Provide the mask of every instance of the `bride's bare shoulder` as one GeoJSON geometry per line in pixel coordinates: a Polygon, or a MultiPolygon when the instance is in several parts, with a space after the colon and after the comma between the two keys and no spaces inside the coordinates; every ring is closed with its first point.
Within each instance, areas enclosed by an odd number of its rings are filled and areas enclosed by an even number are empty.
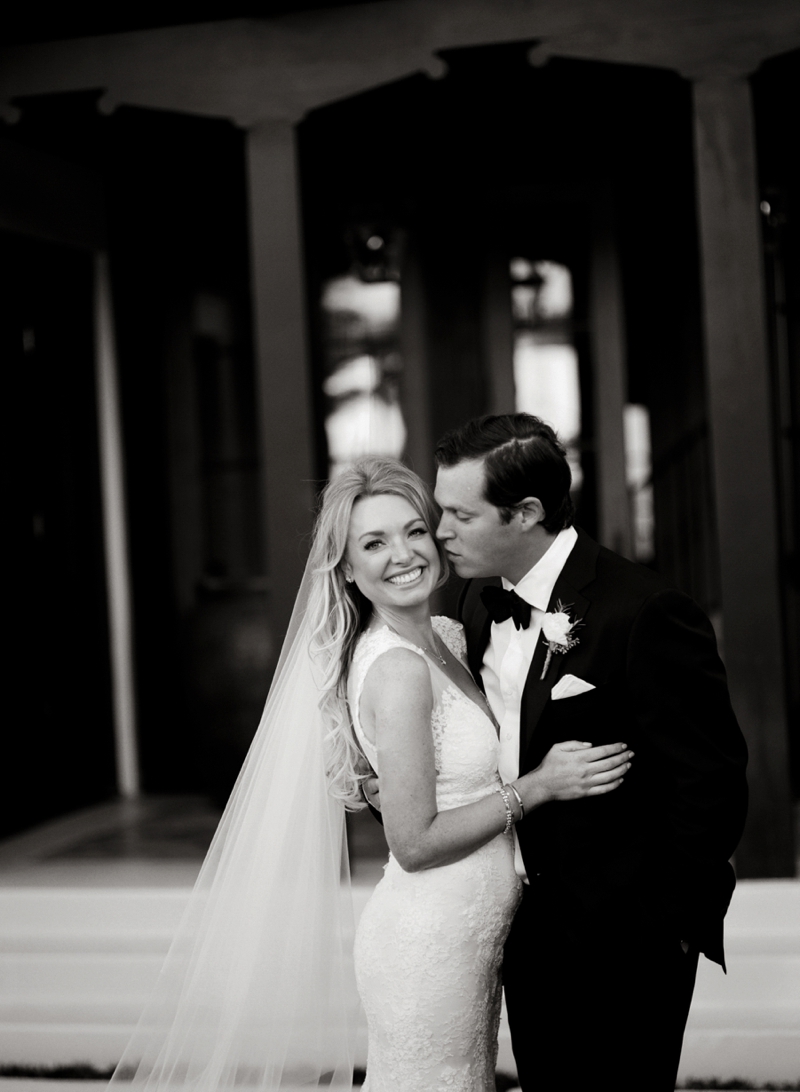
{"type": "Polygon", "coordinates": [[[424,706],[432,702],[432,689],[429,668],[422,654],[411,646],[395,645],[381,650],[370,663],[365,675],[362,693],[366,708],[403,708],[421,701],[424,706]]]}

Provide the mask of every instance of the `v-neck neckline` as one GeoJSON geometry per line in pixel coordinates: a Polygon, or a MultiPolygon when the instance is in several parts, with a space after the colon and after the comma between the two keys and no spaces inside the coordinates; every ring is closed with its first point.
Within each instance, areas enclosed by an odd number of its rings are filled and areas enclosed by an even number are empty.
{"type": "MultiPolygon", "coordinates": [[[[446,673],[443,666],[427,653],[424,648],[398,633],[385,621],[380,628],[366,631],[366,635],[376,635],[385,630],[397,637],[403,642],[418,651],[426,661],[444,677],[448,685],[453,687],[488,719],[494,730],[499,741],[500,728],[488,701],[475,680],[468,665],[463,663],[460,658],[452,650],[443,638],[439,638],[451,654],[464,669],[473,681],[478,691],[483,696],[483,703],[479,703],[446,673]]],[[[439,635],[434,631],[435,637],[439,635]]]]}
{"type": "MultiPolygon", "coordinates": [[[[482,695],[483,703],[478,702],[447,674],[443,666],[439,664],[420,646],[415,645],[432,666],[447,680],[448,684],[454,687],[467,700],[487,716],[495,731],[499,740],[500,734],[500,728],[486,696],[482,695]]],[[[451,654],[471,678],[479,693],[483,694],[472,676],[468,666],[464,664],[458,656],[452,651],[444,640],[440,638],[451,654]]],[[[415,643],[410,641],[408,643],[413,645],[415,643]]]]}

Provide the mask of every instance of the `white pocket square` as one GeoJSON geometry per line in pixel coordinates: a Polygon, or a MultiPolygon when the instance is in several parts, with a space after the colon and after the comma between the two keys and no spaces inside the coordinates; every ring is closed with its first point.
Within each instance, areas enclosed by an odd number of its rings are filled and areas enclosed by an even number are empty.
{"type": "Polygon", "coordinates": [[[567,674],[561,678],[551,691],[551,700],[558,700],[578,695],[596,689],[593,685],[571,674],[567,674]]]}

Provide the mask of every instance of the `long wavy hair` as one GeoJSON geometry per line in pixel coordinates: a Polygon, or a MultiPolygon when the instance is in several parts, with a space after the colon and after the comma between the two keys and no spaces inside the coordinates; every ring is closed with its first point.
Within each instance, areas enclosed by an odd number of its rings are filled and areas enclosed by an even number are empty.
{"type": "Polygon", "coordinates": [[[374,456],[360,459],[340,472],[324,489],[316,522],[309,560],[312,581],[307,609],[311,632],[312,653],[324,666],[324,687],[320,707],[329,729],[325,740],[330,793],[352,811],[365,807],[360,784],[370,772],[370,767],[357,741],[347,700],[347,681],[355,647],[372,614],[372,604],[353,583],[346,583],[344,568],[348,534],[353,506],[362,498],[387,494],[401,497],[411,505],[423,520],[435,543],[441,567],[437,588],[447,582],[449,570],[443,546],[435,537],[439,514],[430,489],[420,478],[400,462],[392,458],[374,456]]]}

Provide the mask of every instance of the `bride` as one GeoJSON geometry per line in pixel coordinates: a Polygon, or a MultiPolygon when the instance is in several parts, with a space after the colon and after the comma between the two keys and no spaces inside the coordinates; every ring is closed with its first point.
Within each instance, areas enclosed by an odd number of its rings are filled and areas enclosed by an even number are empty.
{"type": "Polygon", "coordinates": [[[434,534],[438,514],[429,491],[419,478],[394,459],[367,458],[343,471],[323,493],[307,570],[258,732],[212,844],[155,992],[112,1080],[154,1090],[179,1089],[352,1087],[353,966],[370,1033],[365,1088],[372,1092],[487,1092],[494,1088],[502,948],[521,892],[513,861],[512,826],[542,803],[610,792],[618,786],[630,763],[625,744],[594,748],[579,741],[555,745],[537,769],[504,786],[497,773],[498,731],[487,702],[465,666],[465,638],[457,622],[430,614],[430,596],[447,578],[447,562],[434,534]],[[363,806],[362,782],[374,772],[380,775],[382,819],[391,853],[384,875],[362,913],[354,948],[343,813],[363,806]]]}

